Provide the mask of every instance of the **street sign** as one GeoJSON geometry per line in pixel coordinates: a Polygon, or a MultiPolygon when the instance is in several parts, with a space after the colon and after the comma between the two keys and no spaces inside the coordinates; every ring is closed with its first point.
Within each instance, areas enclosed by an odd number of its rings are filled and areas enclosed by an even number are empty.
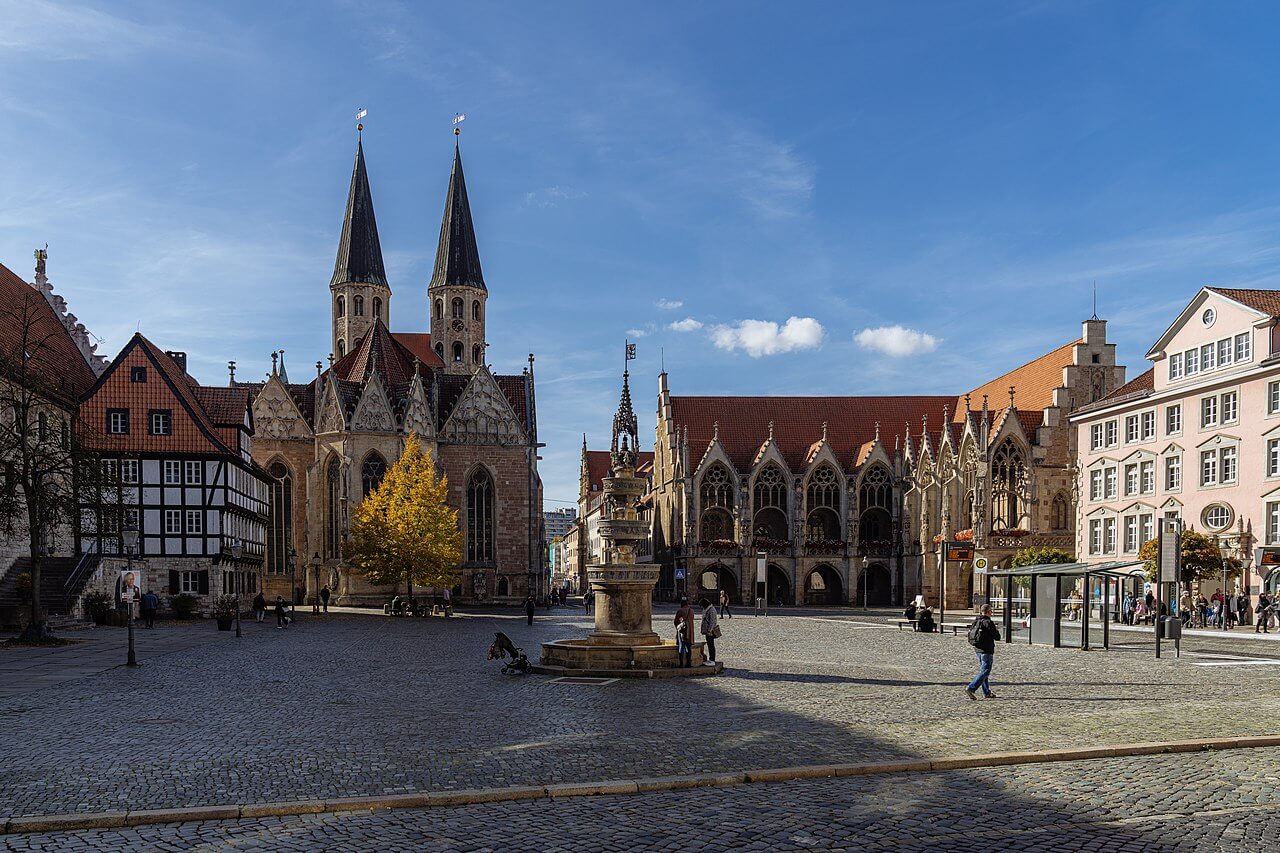
{"type": "Polygon", "coordinates": [[[1280,567],[1280,548],[1271,547],[1255,548],[1255,564],[1260,568],[1273,568],[1280,567]]]}
{"type": "Polygon", "coordinates": [[[988,568],[989,564],[987,557],[976,557],[973,562],[975,571],[985,572],[988,568]]]}
{"type": "Polygon", "coordinates": [[[974,556],[974,549],[972,543],[962,542],[947,542],[945,546],[945,560],[955,562],[967,562],[972,560],[974,556]]]}
{"type": "Polygon", "coordinates": [[[757,582],[764,583],[767,581],[767,556],[762,552],[758,552],[757,558],[756,575],[757,582]]]}
{"type": "Polygon", "coordinates": [[[674,571],[675,571],[675,580],[682,580],[686,579],[686,569],[682,567],[676,567],[674,571]]]}

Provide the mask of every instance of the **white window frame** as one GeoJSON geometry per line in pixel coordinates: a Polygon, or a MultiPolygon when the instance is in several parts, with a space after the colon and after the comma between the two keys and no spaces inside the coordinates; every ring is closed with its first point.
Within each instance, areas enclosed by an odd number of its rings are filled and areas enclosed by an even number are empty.
{"type": "Polygon", "coordinates": [[[1166,406],[1166,435],[1172,435],[1181,434],[1182,430],[1182,418],[1181,403],[1177,404],[1170,404],[1166,406]]]}
{"type": "Polygon", "coordinates": [[[1252,332],[1245,332],[1236,335],[1234,339],[1235,353],[1235,360],[1237,363],[1244,362],[1248,362],[1252,360],[1252,332]]]}
{"type": "Polygon", "coordinates": [[[163,485],[182,485],[182,462],[178,460],[165,460],[163,463],[163,485]]]}
{"type": "Polygon", "coordinates": [[[1199,352],[1198,348],[1192,348],[1184,352],[1185,376],[1191,376],[1199,372],[1199,352]]]}
{"type": "Polygon", "coordinates": [[[1095,502],[1103,500],[1105,496],[1104,485],[1104,474],[1103,469],[1099,468],[1090,471],[1090,500],[1095,502]]]}
{"type": "Polygon", "coordinates": [[[1103,553],[1102,546],[1102,518],[1095,518],[1089,520],[1089,551],[1091,555],[1098,555],[1103,553]]]}
{"type": "Polygon", "coordinates": [[[180,593],[198,595],[199,593],[199,573],[195,571],[190,571],[184,570],[179,572],[179,589],[180,593]]]}
{"type": "Polygon", "coordinates": [[[121,482],[127,484],[137,484],[139,481],[139,475],[140,467],[137,459],[123,459],[121,462],[121,482]]]}
{"type": "Polygon", "coordinates": [[[1136,515],[1124,515],[1123,534],[1123,553],[1135,553],[1139,547],[1139,530],[1138,519],[1136,515]]]}
{"type": "Polygon", "coordinates": [[[1153,459],[1139,462],[1139,489],[1141,494],[1148,495],[1155,493],[1155,463],[1153,459]]]}
{"type": "Polygon", "coordinates": [[[108,433],[114,435],[120,435],[127,434],[128,416],[127,411],[121,410],[108,412],[108,433]]]}
{"type": "Polygon", "coordinates": [[[1129,463],[1124,466],[1124,493],[1126,497],[1138,494],[1140,486],[1139,483],[1139,465],[1136,463],[1129,463]]]}
{"type": "Polygon", "coordinates": [[[1266,440],[1266,457],[1265,468],[1267,477],[1280,477],[1280,438],[1272,438],[1266,440]]]}
{"type": "Polygon", "coordinates": [[[1140,441],[1146,441],[1156,438],[1156,414],[1154,410],[1140,413],[1140,441]]]}
{"type": "Polygon", "coordinates": [[[1104,553],[1113,554],[1116,552],[1117,540],[1117,520],[1115,516],[1107,516],[1103,518],[1103,547],[1104,553]]]}
{"type": "Polygon", "coordinates": [[[189,535],[200,535],[204,533],[203,516],[203,511],[198,509],[187,509],[185,512],[185,532],[189,535]]]}
{"type": "Polygon", "coordinates": [[[164,516],[165,534],[171,536],[181,535],[183,531],[182,509],[164,509],[164,516]]]}
{"type": "Polygon", "coordinates": [[[1168,375],[1169,380],[1177,380],[1183,376],[1183,357],[1182,353],[1174,353],[1169,356],[1168,375]]]}
{"type": "Polygon", "coordinates": [[[1280,380],[1273,380],[1267,383],[1267,400],[1266,411],[1267,415],[1275,415],[1280,414],[1280,380]]]}
{"type": "Polygon", "coordinates": [[[1238,448],[1234,445],[1228,445],[1218,449],[1219,459],[1219,483],[1224,484],[1233,484],[1239,481],[1239,455],[1238,448]]]}
{"type": "Polygon", "coordinates": [[[1118,470],[1117,466],[1110,466],[1104,469],[1104,481],[1105,483],[1104,492],[1106,499],[1114,499],[1118,497],[1118,470]]]}
{"type": "Polygon", "coordinates": [[[1268,545],[1275,545],[1280,544],[1280,500],[1266,502],[1265,507],[1266,529],[1266,537],[1268,545]]]}
{"type": "Polygon", "coordinates": [[[1181,462],[1183,457],[1179,454],[1171,454],[1164,457],[1165,463],[1165,491],[1176,492],[1181,490],[1182,476],[1181,462]]]}
{"type": "Polygon", "coordinates": [[[1213,343],[1207,343],[1200,346],[1200,368],[1202,372],[1213,371],[1216,366],[1216,345],[1213,343]]]}
{"type": "Polygon", "coordinates": [[[203,481],[203,462],[196,460],[187,460],[184,464],[184,482],[189,485],[200,485],[203,481]]]}
{"type": "Polygon", "coordinates": [[[1106,438],[1106,446],[1113,447],[1118,444],[1118,420],[1112,419],[1104,423],[1104,427],[1106,438]]]}
{"type": "Polygon", "coordinates": [[[1215,394],[1200,398],[1200,423],[1201,429],[1215,428],[1219,422],[1219,399],[1215,394]]]}
{"type": "Polygon", "coordinates": [[[1217,486],[1219,482],[1218,454],[1216,449],[1201,451],[1200,456],[1199,482],[1201,487],[1217,486]]]}
{"type": "Polygon", "coordinates": [[[1139,439],[1139,418],[1137,414],[1125,416],[1125,444],[1136,443],[1139,439]]]}
{"type": "MultiPolygon", "coordinates": [[[[1103,449],[1105,447],[1104,440],[1103,424],[1098,423],[1090,425],[1090,444],[1091,450],[1096,451],[1103,449]]],[[[1280,382],[1276,384],[1280,387],[1280,382]]]]}
{"type": "Polygon", "coordinates": [[[1225,367],[1231,365],[1234,361],[1234,355],[1233,338],[1230,337],[1217,341],[1217,362],[1219,367],[1225,367]]]}
{"type": "Polygon", "coordinates": [[[1219,406],[1220,418],[1220,423],[1225,425],[1237,423],[1239,419],[1239,391],[1233,390],[1222,393],[1219,406]]]}
{"type": "Polygon", "coordinates": [[[1148,541],[1154,538],[1154,513],[1139,514],[1139,548],[1148,541]]]}

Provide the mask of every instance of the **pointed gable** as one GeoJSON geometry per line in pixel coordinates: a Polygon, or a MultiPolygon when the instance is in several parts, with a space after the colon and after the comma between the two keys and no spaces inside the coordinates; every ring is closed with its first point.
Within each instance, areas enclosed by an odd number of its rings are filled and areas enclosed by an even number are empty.
{"type": "Polygon", "coordinates": [[[355,282],[388,286],[385,272],[361,141],[357,148],[340,241],[331,285],[355,282]]]}
{"type": "Polygon", "coordinates": [[[430,286],[453,285],[467,285],[485,289],[465,182],[459,148],[455,145],[455,153],[440,233],[435,266],[430,286]]]}
{"type": "Polygon", "coordinates": [[[271,376],[253,400],[255,432],[262,437],[270,439],[301,439],[310,438],[312,434],[307,419],[290,388],[277,376],[271,376]]]}
{"type": "Polygon", "coordinates": [[[439,434],[440,441],[455,443],[511,445],[526,443],[525,430],[510,402],[488,370],[483,367],[472,375],[457,400],[439,434]]]}
{"type": "Polygon", "coordinates": [[[30,359],[27,366],[41,387],[40,391],[73,403],[94,385],[97,378],[49,302],[41,293],[4,266],[0,264],[0,373],[16,377],[24,354],[30,359]]]}
{"type": "MultiPolygon", "coordinates": [[[[228,445],[235,446],[235,429],[217,427],[200,398],[200,386],[167,355],[138,332],[130,341],[99,379],[81,406],[81,416],[93,433],[87,441],[98,449],[108,452],[131,452],[217,454],[236,455],[228,445]],[[124,410],[128,412],[128,433],[121,436],[107,432],[107,410],[124,410]],[[153,435],[150,430],[150,415],[154,412],[167,412],[170,416],[170,430],[168,435],[153,435]]],[[[243,419],[248,403],[248,394],[242,389],[223,389],[240,393],[245,407],[238,416],[243,419]]],[[[230,418],[225,410],[219,415],[230,418]]],[[[221,408],[226,400],[217,400],[221,408]]]]}
{"type": "Polygon", "coordinates": [[[351,427],[352,431],[373,432],[390,432],[397,428],[389,399],[377,374],[372,374],[365,386],[360,400],[351,419],[351,427]]]}

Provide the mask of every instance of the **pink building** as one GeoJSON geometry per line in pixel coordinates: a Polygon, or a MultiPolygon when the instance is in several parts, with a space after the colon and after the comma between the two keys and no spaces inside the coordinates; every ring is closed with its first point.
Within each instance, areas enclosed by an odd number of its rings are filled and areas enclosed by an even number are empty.
{"type": "MultiPolygon", "coordinates": [[[[1205,287],[1197,294],[1146,354],[1153,367],[1095,403],[1084,407],[1070,419],[1077,431],[1078,500],[1077,553],[1082,561],[1097,562],[1135,558],[1142,543],[1154,536],[1159,518],[1181,518],[1187,527],[1221,538],[1246,565],[1245,583],[1255,595],[1264,579],[1252,564],[1255,545],[1280,545],[1280,333],[1280,291],[1205,287]]],[[[1205,584],[1211,593],[1219,584],[1205,584]]]]}

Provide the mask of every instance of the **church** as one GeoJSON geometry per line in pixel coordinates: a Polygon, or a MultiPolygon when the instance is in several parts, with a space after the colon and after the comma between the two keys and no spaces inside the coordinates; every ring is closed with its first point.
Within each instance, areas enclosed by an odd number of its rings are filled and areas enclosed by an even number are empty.
{"type": "Polygon", "coordinates": [[[243,383],[255,391],[253,459],[271,476],[263,589],[269,595],[309,601],[327,584],[339,605],[381,605],[396,591],[371,585],[343,561],[342,552],[355,506],[378,485],[411,431],[419,435],[449,483],[449,504],[459,512],[463,560],[454,596],[465,601],[518,601],[539,591],[544,544],[533,358],[517,373],[495,373],[486,360],[487,285],[483,275],[459,149],[456,140],[433,272],[427,286],[428,318],[409,318],[412,331],[392,333],[393,291],[385,271],[362,141],[358,142],[328,298],[331,316],[329,364],[317,363],[313,380],[291,382],[281,353],[273,353],[271,372],[264,383],[243,383]]]}

